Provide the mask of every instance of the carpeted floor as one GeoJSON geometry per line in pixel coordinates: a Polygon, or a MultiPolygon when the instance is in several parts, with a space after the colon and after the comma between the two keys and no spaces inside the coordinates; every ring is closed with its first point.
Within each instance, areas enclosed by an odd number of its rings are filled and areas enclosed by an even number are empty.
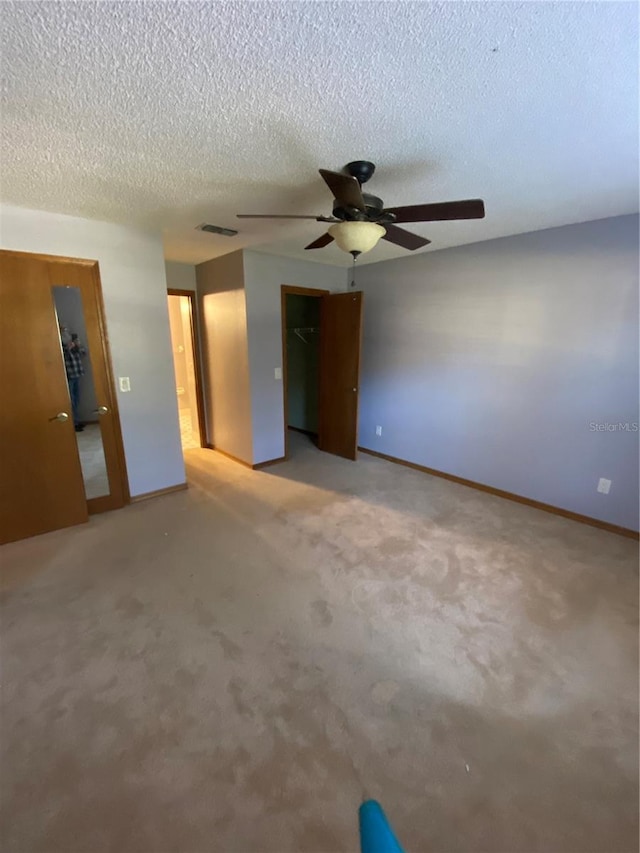
{"type": "Polygon", "coordinates": [[[187,451],[190,489],[93,518],[89,524],[3,547],[2,846],[9,853],[208,853],[357,851],[357,809],[363,795],[380,798],[408,852],[486,851],[490,853],[625,853],[638,850],[638,765],[637,546],[634,542],[365,456],[355,464],[322,454],[299,436],[292,436],[295,457],[286,464],[254,473],[206,449],[187,451]]]}

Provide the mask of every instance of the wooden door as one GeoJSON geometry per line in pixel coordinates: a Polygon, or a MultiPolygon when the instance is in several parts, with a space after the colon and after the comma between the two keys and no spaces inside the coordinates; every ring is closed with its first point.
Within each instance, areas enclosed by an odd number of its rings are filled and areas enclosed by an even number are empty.
{"type": "Polygon", "coordinates": [[[120,507],[129,499],[121,435],[103,315],[98,263],[94,262],[0,250],[0,394],[0,542],[11,541],[84,522],[90,514],[120,507]],[[74,412],[63,351],[64,339],[61,330],[64,312],[72,309],[82,334],[82,383],[91,388],[91,396],[84,400],[83,423],[76,429],[78,398],[74,412]]]}
{"type": "Polygon", "coordinates": [[[320,356],[319,425],[318,445],[321,450],[353,460],[357,457],[359,379],[363,294],[358,292],[323,295],[321,309],[320,356]]]}
{"type": "Polygon", "coordinates": [[[49,265],[43,261],[0,251],[0,542],[7,542],[88,521],[88,512],[65,372],[49,277],[49,265]]]}

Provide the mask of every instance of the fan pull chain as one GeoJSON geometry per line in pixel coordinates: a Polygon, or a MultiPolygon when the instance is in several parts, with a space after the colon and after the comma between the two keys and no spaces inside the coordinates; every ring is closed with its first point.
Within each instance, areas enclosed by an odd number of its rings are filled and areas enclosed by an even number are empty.
{"type": "Polygon", "coordinates": [[[352,275],[351,288],[355,287],[355,278],[356,266],[357,254],[360,254],[359,253],[352,253],[353,258],[352,271],[352,275]]]}

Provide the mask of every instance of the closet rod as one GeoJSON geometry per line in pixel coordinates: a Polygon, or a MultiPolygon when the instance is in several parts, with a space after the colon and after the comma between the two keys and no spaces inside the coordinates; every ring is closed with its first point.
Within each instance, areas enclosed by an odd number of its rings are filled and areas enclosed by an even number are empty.
{"type": "Polygon", "coordinates": [[[319,328],[315,327],[298,327],[294,328],[288,329],[288,331],[292,332],[301,340],[306,344],[309,342],[304,338],[305,334],[315,333],[319,333],[319,328]]]}

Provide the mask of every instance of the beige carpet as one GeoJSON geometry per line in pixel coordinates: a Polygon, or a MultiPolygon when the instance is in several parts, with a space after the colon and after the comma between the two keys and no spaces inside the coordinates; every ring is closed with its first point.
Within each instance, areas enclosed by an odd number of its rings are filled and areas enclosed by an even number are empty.
{"type": "Polygon", "coordinates": [[[294,459],[277,467],[254,473],[208,450],[187,451],[191,489],[94,518],[87,525],[4,547],[2,742],[3,852],[158,853],[357,851],[357,806],[365,793],[381,800],[408,852],[447,851],[618,853],[637,850],[637,600],[637,546],[627,540],[365,456],[356,464],[321,454],[301,437],[293,435],[294,459]]]}

